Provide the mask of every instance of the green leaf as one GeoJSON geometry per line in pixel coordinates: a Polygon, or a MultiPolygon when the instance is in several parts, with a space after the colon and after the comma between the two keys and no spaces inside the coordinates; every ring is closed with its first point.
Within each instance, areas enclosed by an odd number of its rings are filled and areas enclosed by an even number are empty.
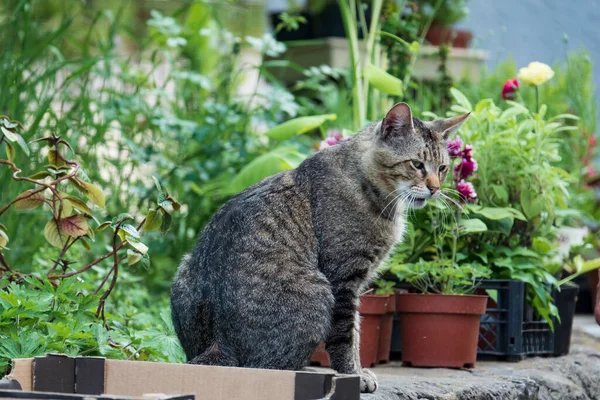
{"type": "Polygon", "coordinates": [[[143,256],[143,255],[138,252],[128,249],[127,252],[127,261],[130,266],[135,264],[141,260],[143,256]]]}
{"type": "Polygon", "coordinates": [[[476,206],[471,208],[473,212],[483,216],[489,219],[498,220],[506,218],[526,220],[525,216],[519,211],[512,208],[490,207],[482,207],[476,206]]]}
{"type": "Polygon", "coordinates": [[[133,226],[128,224],[124,224],[120,226],[120,229],[127,233],[128,237],[131,237],[135,239],[139,239],[140,237],[140,235],[136,228],[133,226]]]}
{"type": "Polygon", "coordinates": [[[373,87],[384,93],[397,96],[402,96],[403,92],[403,82],[399,79],[380,68],[368,62],[363,71],[363,75],[373,87]]]}
{"type": "Polygon", "coordinates": [[[62,248],[65,244],[68,239],[69,241],[69,236],[61,232],[57,223],[54,219],[51,219],[46,225],[44,229],[44,235],[47,241],[53,246],[58,248],[62,248]]]}
{"type": "Polygon", "coordinates": [[[101,208],[105,208],[105,197],[102,191],[96,186],[91,183],[85,182],[78,182],[86,189],[86,193],[84,193],[89,200],[93,203],[101,208]]]}
{"type": "Polygon", "coordinates": [[[543,210],[543,203],[544,199],[540,196],[536,196],[530,192],[527,188],[523,187],[521,193],[520,199],[521,205],[525,214],[527,218],[532,219],[540,215],[543,210]]]}
{"type": "Polygon", "coordinates": [[[15,133],[8,129],[2,126],[0,126],[1,131],[10,142],[16,142],[18,139],[19,134],[15,133]]]}
{"type": "Polygon", "coordinates": [[[15,155],[15,151],[13,146],[8,142],[6,144],[6,151],[8,160],[12,162],[13,160],[14,162],[15,155]]]}
{"type": "Polygon", "coordinates": [[[143,255],[144,255],[148,252],[148,247],[143,243],[136,240],[130,237],[127,238],[127,243],[136,250],[143,255]]]}
{"type": "MultiPolygon", "coordinates": [[[[44,197],[41,191],[29,197],[21,200],[20,200],[15,203],[15,210],[23,210],[34,209],[36,208],[44,203],[44,197]]],[[[19,196],[31,193],[36,190],[32,189],[24,192],[19,196]]]]}
{"type": "Polygon", "coordinates": [[[28,156],[30,155],[30,151],[28,146],[27,144],[21,135],[17,135],[17,142],[21,148],[28,156]]]}
{"type": "Polygon", "coordinates": [[[132,220],[134,219],[132,215],[128,213],[122,213],[118,215],[116,219],[119,222],[123,222],[127,220],[132,220]]]}
{"type": "Polygon", "coordinates": [[[550,252],[553,248],[552,244],[551,243],[548,239],[541,237],[534,237],[533,239],[532,246],[533,250],[538,253],[542,254],[546,254],[550,252]]]}
{"type": "Polygon", "coordinates": [[[301,134],[309,132],[321,126],[325,121],[337,119],[337,114],[324,114],[326,115],[309,116],[296,118],[285,122],[271,129],[264,134],[271,139],[281,140],[285,140],[301,134]]]}
{"type": "Polygon", "coordinates": [[[77,214],[66,218],[59,220],[60,230],[65,234],[72,237],[78,237],[87,234],[88,228],[88,224],[86,219],[83,214],[77,214]]]}
{"type": "Polygon", "coordinates": [[[52,176],[49,172],[45,171],[41,171],[34,174],[29,177],[31,179],[39,180],[48,177],[52,176]]]}
{"type": "Polygon", "coordinates": [[[472,106],[471,104],[465,95],[457,89],[455,88],[450,88],[450,91],[452,96],[458,104],[468,111],[472,111],[472,106]]]}
{"type": "Polygon", "coordinates": [[[92,212],[90,208],[88,207],[86,203],[77,197],[71,195],[67,195],[63,198],[68,199],[72,206],[81,212],[87,215],[91,216],[92,212]]]}
{"type": "Polygon", "coordinates": [[[168,199],[167,200],[167,195],[163,193],[161,193],[158,195],[157,204],[161,207],[167,207],[172,204],[172,201],[168,199]]]}
{"type": "Polygon", "coordinates": [[[509,199],[509,195],[507,190],[503,186],[497,185],[492,185],[492,188],[495,194],[499,201],[503,203],[507,203],[509,199]]]}
{"type": "Polygon", "coordinates": [[[169,231],[171,227],[172,219],[171,215],[168,212],[164,211],[164,215],[162,217],[162,221],[161,225],[160,230],[163,234],[169,231]]]}
{"type": "Polygon", "coordinates": [[[156,211],[157,210],[149,210],[144,226],[145,231],[149,231],[156,230],[160,228],[162,223],[162,217],[161,213],[156,211]]]}
{"type": "Polygon", "coordinates": [[[59,157],[58,158],[57,152],[55,149],[51,149],[48,153],[48,159],[50,164],[56,166],[57,168],[65,165],[64,161],[59,157]]]}
{"type": "Polygon", "coordinates": [[[256,158],[248,164],[235,176],[226,189],[227,193],[233,194],[239,192],[252,185],[260,181],[266,177],[285,170],[294,168],[298,166],[305,156],[297,152],[295,148],[287,146],[275,149],[256,158]]]}
{"type": "Polygon", "coordinates": [[[152,178],[154,182],[155,186],[159,192],[162,192],[162,188],[158,178],[157,178],[153,175],[152,174],[152,178]]]}
{"type": "Polygon", "coordinates": [[[110,221],[106,221],[102,223],[96,228],[96,232],[102,231],[103,230],[110,226],[111,226],[112,222],[110,221]]]}
{"type": "Polygon", "coordinates": [[[473,233],[477,233],[487,231],[487,227],[484,222],[478,219],[474,218],[468,219],[461,219],[459,222],[459,229],[460,235],[468,234],[473,233]]]}

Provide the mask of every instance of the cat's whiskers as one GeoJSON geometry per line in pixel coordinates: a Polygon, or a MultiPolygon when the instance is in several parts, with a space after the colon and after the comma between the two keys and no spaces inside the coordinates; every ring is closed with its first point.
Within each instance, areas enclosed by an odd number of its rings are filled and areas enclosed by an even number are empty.
{"type": "MultiPolygon", "coordinates": [[[[406,194],[408,192],[401,192],[401,193],[393,198],[384,208],[378,217],[378,219],[381,218],[381,217],[387,208],[392,204],[394,204],[395,207],[395,204],[396,200],[406,194]]],[[[392,213],[394,210],[394,206],[392,209],[392,213]]],[[[399,188],[395,190],[394,191],[401,189],[399,188]]],[[[394,215],[393,213],[392,215],[394,215]]],[[[387,199],[387,196],[386,197],[387,199]]]]}

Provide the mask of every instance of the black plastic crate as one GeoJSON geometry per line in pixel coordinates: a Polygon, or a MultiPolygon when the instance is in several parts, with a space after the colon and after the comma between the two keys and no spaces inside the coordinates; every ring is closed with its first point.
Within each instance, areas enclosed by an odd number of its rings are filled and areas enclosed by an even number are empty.
{"type": "Polygon", "coordinates": [[[549,325],[543,318],[536,316],[531,307],[527,305],[525,295],[525,282],[509,280],[484,280],[478,288],[478,292],[482,293],[486,292],[490,294],[486,314],[481,318],[478,348],[478,358],[483,359],[487,358],[504,359],[511,361],[521,360],[527,356],[540,355],[551,355],[554,351],[554,335],[549,325]]]}
{"type": "MultiPolygon", "coordinates": [[[[564,286],[560,292],[553,293],[562,323],[553,320],[555,331],[551,330],[549,325],[545,320],[534,313],[533,308],[527,305],[525,292],[526,286],[525,282],[510,280],[484,280],[478,288],[478,293],[483,294],[487,292],[491,294],[485,314],[481,318],[478,348],[478,359],[492,359],[512,361],[517,361],[529,356],[543,356],[562,355],[568,353],[573,315],[577,292],[577,287],[564,286]]],[[[392,340],[392,359],[401,359],[401,340],[399,328],[399,322],[395,318],[392,340]]],[[[406,289],[406,284],[401,286],[406,289]]]]}

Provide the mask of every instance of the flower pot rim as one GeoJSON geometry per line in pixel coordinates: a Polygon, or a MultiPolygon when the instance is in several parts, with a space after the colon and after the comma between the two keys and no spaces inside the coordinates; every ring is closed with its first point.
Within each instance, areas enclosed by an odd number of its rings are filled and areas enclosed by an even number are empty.
{"type": "Polygon", "coordinates": [[[463,294],[451,294],[429,293],[397,293],[398,296],[412,296],[410,297],[423,296],[433,297],[435,296],[444,297],[467,298],[486,298],[490,297],[487,295],[483,295],[463,294]]]}

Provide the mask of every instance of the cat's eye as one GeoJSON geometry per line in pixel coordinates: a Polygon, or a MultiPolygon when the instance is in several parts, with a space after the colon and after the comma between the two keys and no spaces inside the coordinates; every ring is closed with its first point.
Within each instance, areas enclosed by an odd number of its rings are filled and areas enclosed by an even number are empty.
{"type": "Polygon", "coordinates": [[[416,169],[424,169],[424,164],[421,162],[417,160],[411,160],[411,165],[416,169]]]}
{"type": "Polygon", "coordinates": [[[448,166],[446,165],[441,165],[439,168],[439,172],[441,173],[445,173],[448,169],[448,166]]]}

